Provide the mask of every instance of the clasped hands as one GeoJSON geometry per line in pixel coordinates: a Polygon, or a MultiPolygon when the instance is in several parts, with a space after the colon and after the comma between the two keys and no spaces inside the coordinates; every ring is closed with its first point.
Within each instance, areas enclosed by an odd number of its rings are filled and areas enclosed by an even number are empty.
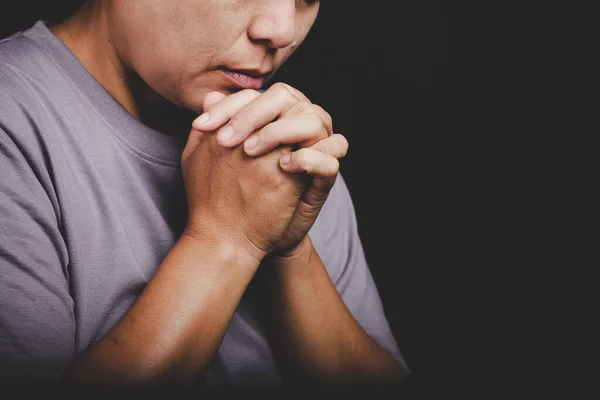
{"type": "Polygon", "coordinates": [[[321,107],[313,103],[298,90],[284,83],[276,83],[264,92],[248,89],[226,96],[218,92],[210,92],[205,96],[202,114],[194,121],[181,161],[188,202],[188,224],[185,231],[204,240],[219,241],[241,250],[259,262],[269,253],[276,252],[278,256],[289,257],[300,248],[319,213],[336,179],[339,169],[339,159],[347,155],[348,143],[344,136],[333,132],[331,116],[321,107]]]}

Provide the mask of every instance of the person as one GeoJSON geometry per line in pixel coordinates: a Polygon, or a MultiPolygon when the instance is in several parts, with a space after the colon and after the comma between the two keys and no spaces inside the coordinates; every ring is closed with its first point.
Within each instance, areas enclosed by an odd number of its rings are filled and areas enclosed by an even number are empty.
{"type": "Polygon", "coordinates": [[[297,89],[271,77],[301,44],[317,19],[320,2],[311,0],[185,0],[174,2],[151,0],[89,0],[62,21],[39,20],[27,28],[5,37],[0,44],[0,255],[0,374],[2,382],[101,387],[187,386],[205,388],[276,388],[309,385],[404,385],[410,372],[393,336],[361,245],[351,195],[339,171],[339,161],[348,151],[348,140],[333,130],[332,116],[297,89]]]}

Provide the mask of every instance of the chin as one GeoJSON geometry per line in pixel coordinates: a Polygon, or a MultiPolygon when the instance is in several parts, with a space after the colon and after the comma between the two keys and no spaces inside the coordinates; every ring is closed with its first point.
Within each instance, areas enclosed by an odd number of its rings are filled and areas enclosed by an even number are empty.
{"type": "Polygon", "coordinates": [[[203,97],[198,96],[194,96],[194,98],[187,98],[179,96],[180,97],[171,97],[166,99],[177,107],[183,110],[188,111],[192,113],[198,114],[202,112],[203,97]]]}

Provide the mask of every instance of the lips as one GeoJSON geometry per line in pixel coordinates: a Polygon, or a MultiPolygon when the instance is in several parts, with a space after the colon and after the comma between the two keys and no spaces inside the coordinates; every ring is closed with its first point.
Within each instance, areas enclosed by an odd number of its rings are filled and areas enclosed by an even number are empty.
{"type": "Polygon", "coordinates": [[[262,87],[267,77],[267,74],[260,74],[254,71],[240,71],[224,69],[222,71],[227,78],[234,83],[239,87],[245,89],[258,89],[262,87]]]}

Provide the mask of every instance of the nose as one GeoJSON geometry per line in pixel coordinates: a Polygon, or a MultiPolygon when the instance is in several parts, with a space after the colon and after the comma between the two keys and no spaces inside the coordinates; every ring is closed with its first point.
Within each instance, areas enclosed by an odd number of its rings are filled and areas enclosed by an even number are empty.
{"type": "Polygon", "coordinates": [[[283,48],[293,43],[296,37],[296,0],[280,0],[278,1],[270,1],[263,7],[260,10],[252,21],[248,29],[248,35],[251,41],[266,43],[270,48],[283,48]]]}

